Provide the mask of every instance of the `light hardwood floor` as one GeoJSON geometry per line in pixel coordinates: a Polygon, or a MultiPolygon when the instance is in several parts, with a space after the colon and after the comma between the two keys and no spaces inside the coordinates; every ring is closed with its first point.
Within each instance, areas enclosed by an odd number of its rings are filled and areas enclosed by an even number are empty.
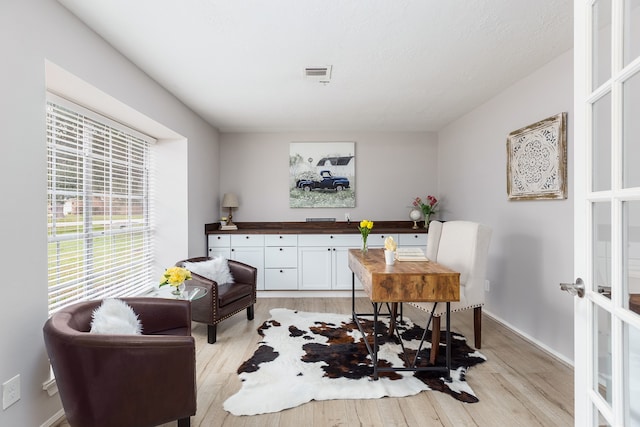
{"type": "MultiPolygon", "coordinates": [[[[489,360],[472,368],[467,375],[467,381],[481,402],[470,404],[462,403],[440,392],[427,391],[411,397],[356,400],[314,401],[279,413],[239,417],[229,414],[222,408],[223,402],[241,388],[235,369],[253,354],[260,339],[255,330],[268,318],[270,309],[279,307],[316,312],[351,313],[351,302],[350,298],[260,298],[256,306],[254,321],[247,321],[244,312],[218,325],[218,342],[212,346],[206,343],[206,325],[194,323],[193,334],[196,339],[197,363],[198,411],[191,421],[192,426],[258,427],[269,426],[297,427],[302,425],[319,427],[332,426],[491,426],[573,426],[573,371],[570,367],[488,317],[483,317],[483,339],[481,351],[489,360]]],[[[452,314],[452,330],[462,333],[473,343],[472,310],[452,314]]],[[[417,323],[425,324],[427,314],[405,304],[405,315],[417,323]]],[[[367,299],[361,298],[357,302],[357,311],[370,310],[371,306],[367,299]]],[[[161,427],[173,427],[178,423],[169,423],[161,427]]]]}

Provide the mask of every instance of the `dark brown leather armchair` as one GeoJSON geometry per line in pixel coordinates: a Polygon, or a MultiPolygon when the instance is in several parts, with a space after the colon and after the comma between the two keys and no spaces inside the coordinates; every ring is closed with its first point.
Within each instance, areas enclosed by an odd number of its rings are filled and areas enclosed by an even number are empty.
{"type": "Polygon", "coordinates": [[[195,340],[191,335],[191,311],[189,301],[139,297],[122,299],[133,308],[141,322],[144,335],[107,335],[90,333],[92,313],[102,301],[91,301],[74,304],[52,315],[45,324],[43,330],[45,344],[53,370],[67,420],[71,426],[78,427],[133,427],[154,426],[177,420],[180,427],[191,425],[189,417],[196,414],[195,340]]]}
{"type": "MultiPolygon", "coordinates": [[[[192,272],[192,284],[205,287],[209,290],[205,296],[192,302],[192,320],[197,322],[206,323],[208,327],[208,343],[212,344],[216,342],[217,336],[217,324],[245,309],[247,310],[247,320],[254,320],[254,305],[256,301],[257,268],[234,260],[228,260],[229,269],[234,279],[234,283],[221,284],[192,272]]],[[[184,266],[185,261],[195,263],[210,260],[210,257],[197,257],[177,262],[176,266],[184,266]]]]}

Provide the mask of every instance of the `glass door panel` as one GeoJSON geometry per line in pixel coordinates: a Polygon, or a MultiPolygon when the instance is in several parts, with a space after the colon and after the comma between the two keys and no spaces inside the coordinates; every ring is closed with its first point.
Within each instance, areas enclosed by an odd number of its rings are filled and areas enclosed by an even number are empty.
{"type": "Polygon", "coordinates": [[[640,0],[625,0],[624,17],[624,23],[625,27],[624,32],[624,65],[627,65],[640,56],[640,0]]]}
{"type": "MultiPolygon", "coordinates": [[[[599,413],[598,414],[598,421],[596,425],[599,427],[611,427],[611,424],[607,422],[603,415],[599,413]]],[[[597,413],[597,408],[594,407],[594,411],[596,411],[597,413]]]]}
{"type": "Polygon", "coordinates": [[[594,324],[597,325],[597,335],[595,341],[597,358],[594,362],[596,371],[594,388],[610,406],[612,403],[612,365],[611,342],[611,317],[609,313],[600,307],[594,313],[595,315],[594,324]]]}
{"type": "Polygon", "coordinates": [[[598,87],[608,80],[611,76],[611,0],[599,0],[594,2],[592,11],[593,15],[593,24],[592,28],[593,48],[592,84],[594,89],[598,87]]]}
{"type": "Polygon", "coordinates": [[[629,425],[635,427],[640,426],[640,399],[637,397],[640,396],[640,329],[634,327],[630,325],[626,325],[626,329],[625,333],[627,345],[627,352],[626,359],[628,364],[627,379],[627,393],[624,394],[629,397],[628,406],[628,411],[629,425]]]}
{"type": "Polygon", "coordinates": [[[638,72],[623,83],[623,101],[624,105],[623,124],[623,184],[624,188],[635,187],[640,187],[640,155],[640,120],[637,119],[640,117],[640,72],[638,72]]]}
{"type": "Polygon", "coordinates": [[[626,296],[623,300],[624,306],[640,317],[640,201],[625,202],[623,206],[624,220],[623,224],[626,231],[624,242],[624,249],[623,253],[625,270],[624,275],[626,279],[626,296]]]}
{"type": "Polygon", "coordinates": [[[593,246],[594,250],[593,265],[594,291],[597,291],[609,298],[611,297],[611,262],[611,248],[611,204],[608,202],[601,202],[593,205],[593,224],[594,230],[593,234],[594,238],[593,246]]]}
{"type": "Polygon", "coordinates": [[[594,103],[592,107],[593,117],[593,133],[592,166],[593,170],[592,174],[593,186],[593,191],[602,191],[611,189],[611,94],[608,93],[594,103]]]}

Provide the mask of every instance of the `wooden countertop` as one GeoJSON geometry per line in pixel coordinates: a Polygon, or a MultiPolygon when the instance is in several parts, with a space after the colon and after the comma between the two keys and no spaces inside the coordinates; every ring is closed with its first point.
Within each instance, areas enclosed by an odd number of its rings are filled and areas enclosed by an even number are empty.
{"type": "MultiPolygon", "coordinates": [[[[344,221],[338,222],[326,222],[321,221],[317,222],[235,222],[239,230],[219,230],[219,222],[213,223],[205,224],[205,234],[359,234],[358,226],[359,222],[352,221],[348,223],[344,221]]],[[[414,234],[428,233],[423,226],[424,222],[418,222],[418,229],[413,229],[413,221],[374,221],[374,227],[371,232],[374,234],[389,234],[393,233],[414,234]]]]}

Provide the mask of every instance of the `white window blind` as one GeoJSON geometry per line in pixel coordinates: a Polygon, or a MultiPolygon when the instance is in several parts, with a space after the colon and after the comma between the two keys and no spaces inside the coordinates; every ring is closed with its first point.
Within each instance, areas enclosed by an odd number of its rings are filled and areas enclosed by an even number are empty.
{"type": "Polygon", "coordinates": [[[151,159],[153,139],[97,114],[53,95],[48,95],[46,115],[48,164],[48,297],[50,314],[69,304],[84,300],[135,295],[147,290],[153,281],[152,274],[153,240],[152,228],[153,214],[151,193],[152,187],[151,159]]]}

